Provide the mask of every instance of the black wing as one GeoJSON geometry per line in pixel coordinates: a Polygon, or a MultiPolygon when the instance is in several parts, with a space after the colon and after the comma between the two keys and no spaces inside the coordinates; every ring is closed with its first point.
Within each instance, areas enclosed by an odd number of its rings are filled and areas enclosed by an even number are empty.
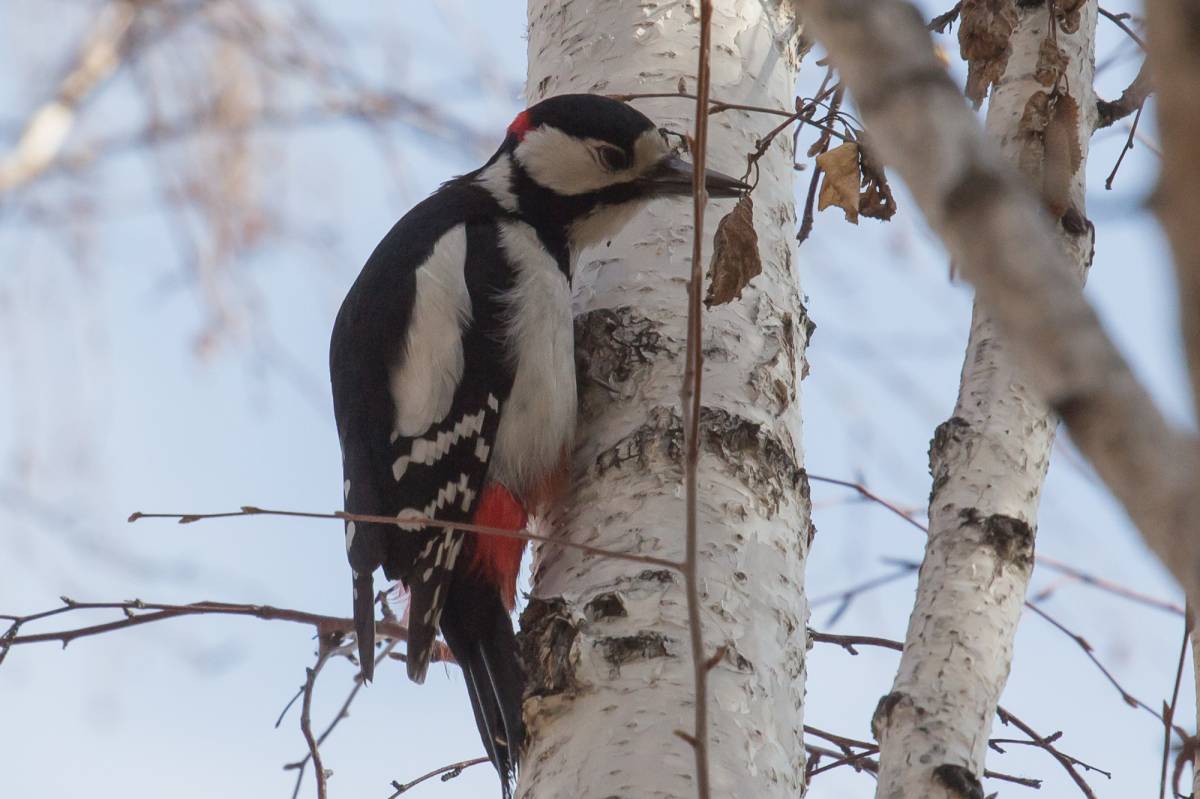
{"type": "MultiPolygon", "coordinates": [[[[335,411],[342,450],[347,512],[391,516],[401,514],[428,515],[447,522],[470,521],[487,472],[487,460],[512,379],[501,341],[502,294],[511,287],[511,274],[498,246],[493,201],[480,191],[450,184],[408,213],[380,243],[347,296],[335,324],[330,355],[335,411]],[[471,300],[472,320],[461,329],[464,369],[446,416],[417,437],[394,437],[396,414],[389,378],[403,356],[404,337],[416,298],[416,271],[429,256],[438,240],[457,224],[466,224],[465,277],[471,300]]],[[[372,572],[382,564],[389,579],[402,579],[410,591],[408,670],[414,681],[423,680],[441,615],[456,569],[465,566],[463,534],[434,527],[404,532],[393,525],[347,522],[347,550],[354,573],[356,625],[364,675],[372,676],[374,625],[372,572]]]]}

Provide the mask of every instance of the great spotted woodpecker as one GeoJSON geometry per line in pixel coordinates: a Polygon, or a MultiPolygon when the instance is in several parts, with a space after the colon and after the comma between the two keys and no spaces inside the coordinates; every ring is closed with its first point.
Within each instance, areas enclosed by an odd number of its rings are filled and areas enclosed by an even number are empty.
{"type": "MultiPolygon", "coordinates": [[[[571,445],[577,414],[570,283],[574,259],[582,248],[613,236],[647,199],[691,194],[693,172],[649,119],[623,102],[595,95],[562,95],[547,99],[516,115],[500,148],[483,167],[448,182],[401,218],[375,249],[342,304],[332,335],[330,365],[336,421],[343,456],[345,508],[350,513],[424,517],[518,531],[552,500],[571,445]]],[[[363,676],[372,678],[374,659],[374,570],[382,565],[386,577],[401,580],[409,591],[407,672],[415,683],[424,681],[439,628],[462,671],[483,743],[508,795],[523,739],[521,705],[524,682],[510,617],[524,541],[431,527],[349,523],[345,525],[347,552],[353,570],[354,614],[363,676]]],[[[708,171],[704,182],[711,197],[733,197],[748,187],[728,176],[708,171]]]]}

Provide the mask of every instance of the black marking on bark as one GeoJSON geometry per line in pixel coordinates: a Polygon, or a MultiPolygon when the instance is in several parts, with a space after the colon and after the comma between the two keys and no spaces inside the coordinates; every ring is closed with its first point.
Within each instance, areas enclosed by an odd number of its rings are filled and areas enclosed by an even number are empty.
{"type": "MultiPolygon", "coordinates": [[[[804,474],[795,457],[793,450],[762,425],[720,409],[704,407],[701,412],[701,448],[703,452],[716,456],[731,474],[753,489],[756,497],[765,505],[768,518],[777,513],[784,502],[800,488],[804,474]]],[[[646,423],[595,457],[594,467],[599,475],[631,463],[644,470],[658,469],[664,459],[678,469],[682,465],[683,437],[682,419],[675,409],[659,406],[650,410],[646,423]]]]}
{"type": "Polygon", "coordinates": [[[802,468],[800,470],[799,493],[804,515],[807,520],[806,545],[806,551],[810,551],[817,531],[812,515],[811,486],[806,469],[802,468]]]}
{"type": "Polygon", "coordinates": [[[1029,524],[1017,518],[1001,514],[993,514],[983,518],[975,508],[966,508],[959,511],[959,516],[963,523],[979,527],[983,533],[983,542],[994,550],[1002,563],[1006,563],[1026,570],[1032,568],[1035,545],[1035,533],[1029,524]]]}
{"type": "Polygon", "coordinates": [[[612,667],[617,668],[625,664],[637,661],[665,657],[673,657],[669,647],[672,640],[658,632],[646,631],[635,635],[600,638],[596,642],[602,653],[604,658],[612,667]]]}
{"type": "Polygon", "coordinates": [[[902,703],[913,706],[912,698],[903,692],[891,692],[881,697],[872,716],[871,723],[872,734],[878,742],[882,742],[884,733],[890,727],[892,714],[896,707],[902,703]]]}
{"type": "Polygon", "coordinates": [[[605,619],[627,617],[628,613],[623,598],[617,592],[606,592],[596,596],[585,605],[584,612],[588,619],[593,622],[605,619]]]}
{"type": "Polygon", "coordinates": [[[674,584],[676,581],[675,572],[668,569],[648,569],[642,571],[637,577],[638,581],[657,582],[667,584],[674,584]]]}
{"type": "Polygon", "coordinates": [[[928,453],[930,474],[933,478],[930,497],[931,505],[934,497],[942,489],[949,480],[948,451],[951,446],[963,444],[971,430],[970,424],[962,417],[952,416],[936,428],[928,453]]]}
{"type": "Polygon", "coordinates": [[[933,777],[936,782],[963,799],[984,799],[984,793],[979,779],[968,769],[960,765],[948,764],[943,764],[933,769],[933,777]]]}
{"type": "Polygon", "coordinates": [[[618,385],[643,375],[650,364],[659,356],[673,357],[679,353],[679,345],[661,333],[659,324],[643,316],[634,308],[624,306],[613,309],[601,309],[582,314],[575,319],[576,361],[580,384],[586,391],[591,385],[607,386],[618,385]]]}
{"type": "Polygon", "coordinates": [[[526,697],[543,697],[575,693],[580,686],[576,678],[572,652],[579,631],[565,601],[560,598],[543,599],[532,596],[520,619],[520,631],[517,636],[520,659],[527,676],[526,697]]]}
{"type": "Polygon", "coordinates": [[[1063,213],[1060,221],[1064,231],[1073,236],[1081,236],[1088,232],[1090,223],[1079,210],[1072,206],[1063,213]]]}

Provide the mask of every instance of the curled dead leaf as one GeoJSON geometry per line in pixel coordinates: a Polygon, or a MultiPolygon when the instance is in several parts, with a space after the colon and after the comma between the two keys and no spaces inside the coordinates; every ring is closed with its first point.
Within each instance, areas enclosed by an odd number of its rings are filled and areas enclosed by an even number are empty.
{"type": "Polygon", "coordinates": [[[896,208],[895,200],[883,168],[875,159],[870,148],[860,145],[860,164],[863,190],[859,199],[859,213],[863,216],[887,221],[895,214],[896,208]]]}
{"type": "Polygon", "coordinates": [[[859,188],[862,180],[860,169],[859,149],[856,142],[847,142],[818,156],[815,161],[824,174],[818,201],[818,211],[823,210],[830,206],[842,208],[848,221],[857,225],[859,210],[859,188]]]}
{"type": "Polygon", "coordinates": [[[1068,34],[1073,34],[1078,31],[1081,20],[1081,9],[1085,0],[1054,0],[1055,9],[1061,30],[1068,34]]]}
{"type": "Polygon", "coordinates": [[[1082,155],[1079,139],[1079,111],[1077,103],[1070,94],[1060,94],[1055,100],[1052,115],[1044,133],[1044,166],[1042,174],[1042,195],[1047,208],[1056,219],[1060,219],[1071,206],[1070,196],[1072,181],[1082,162],[1082,155]]]}
{"type": "Polygon", "coordinates": [[[960,11],[959,43],[961,57],[968,62],[968,74],[965,92],[977,109],[991,86],[1001,78],[1006,68],[1011,51],[1010,39],[1020,19],[1012,0],[963,0],[960,11]]]}
{"type": "Polygon", "coordinates": [[[1018,133],[1022,140],[1022,146],[1018,159],[1018,165],[1021,172],[1039,185],[1044,155],[1044,132],[1050,118],[1050,93],[1043,91],[1033,93],[1026,103],[1018,129],[1018,133]]]}
{"type": "Polygon", "coordinates": [[[714,249],[708,272],[708,288],[704,303],[708,307],[725,304],[741,296],[742,291],[754,277],[761,273],[762,265],[758,247],[758,237],[753,225],[753,204],[750,194],[745,194],[738,202],[732,211],[720,220],[714,238],[714,249]]]}
{"type": "Polygon", "coordinates": [[[1043,39],[1039,49],[1039,55],[1034,77],[1040,84],[1050,87],[1055,86],[1068,63],[1068,58],[1058,45],[1056,39],[1049,37],[1043,39]]]}

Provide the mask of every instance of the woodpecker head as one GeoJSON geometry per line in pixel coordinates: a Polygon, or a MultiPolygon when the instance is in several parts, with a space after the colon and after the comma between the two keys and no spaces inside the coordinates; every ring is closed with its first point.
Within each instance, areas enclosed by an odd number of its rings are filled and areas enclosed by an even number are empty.
{"type": "MultiPolygon", "coordinates": [[[[666,135],[650,119],[625,103],[599,95],[570,94],[551,97],[518,114],[510,125],[503,146],[474,177],[507,209],[526,218],[536,226],[561,230],[575,249],[596,243],[615,234],[644,202],[658,197],[686,196],[692,193],[693,166],[677,156],[666,135]]],[[[743,182],[709,169],[705,174],[705,184],[710,198],[734,197],[749,188],[743,182]]]]}

